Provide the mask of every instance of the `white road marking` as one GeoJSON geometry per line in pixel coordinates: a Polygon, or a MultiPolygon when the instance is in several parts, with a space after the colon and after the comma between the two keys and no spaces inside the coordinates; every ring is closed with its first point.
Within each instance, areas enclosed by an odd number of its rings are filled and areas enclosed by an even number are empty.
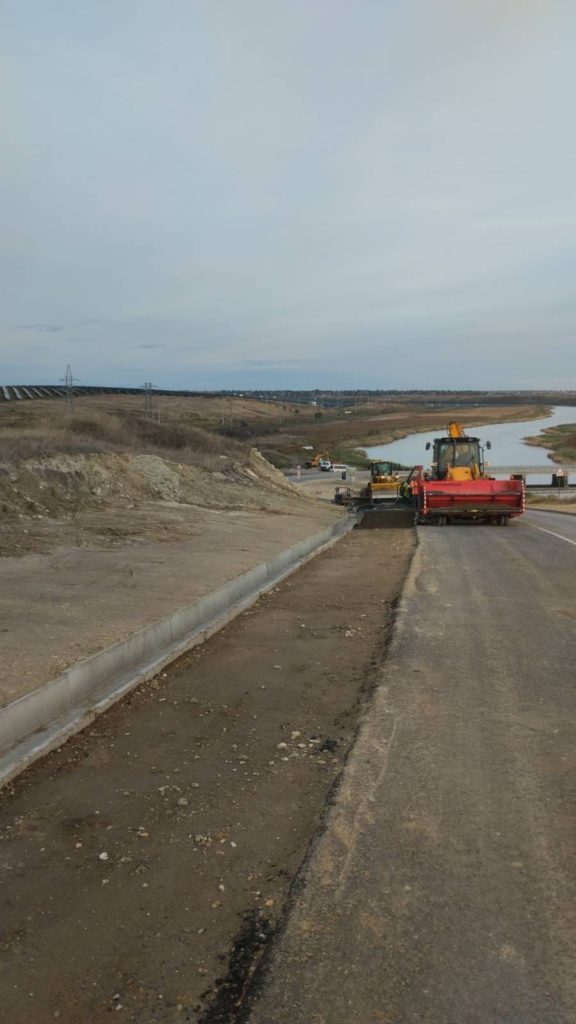
{"type": "Polygon", "coordinates": [[[544,532],[575,546],[576,546],[576,541],[570,539],[553,531],[541,527],[529,522],[528,522],[523,525],[525,525],[538,530],[544,532]]]}

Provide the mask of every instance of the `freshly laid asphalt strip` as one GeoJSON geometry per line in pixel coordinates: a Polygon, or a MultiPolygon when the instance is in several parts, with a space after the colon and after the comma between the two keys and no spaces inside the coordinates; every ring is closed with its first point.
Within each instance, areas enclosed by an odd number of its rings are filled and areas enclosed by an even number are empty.
{"type": "Polygon", "coordinates": [[[302,569],[204,645],[185,657],[160,677],[137,690],[86,730],[19,778],[0,795],[0,1020],[9,1024],[100,1024],[111,1019],[135,1023],[233,1019],[254,967],[278,920],[292,880],[323,817],[326,798],[334,787],[386,650],[395,607],[414,546],[413,529],[385,529],[355,532],[302,569]]]}
{"type": "Polygon", "coordinates": [[[302,880],[302,886],[264,975],[256,980],[250,1024],[554,1024],[573,1024],[576,1019],[576,685],[576,524],[562,516],[532,513],[505,529],[487,526],[425,527],[419,530],[420,542],[398,618],[389,657],[384,664],[372,706],[347,765],[342,787],[302,880]]]}

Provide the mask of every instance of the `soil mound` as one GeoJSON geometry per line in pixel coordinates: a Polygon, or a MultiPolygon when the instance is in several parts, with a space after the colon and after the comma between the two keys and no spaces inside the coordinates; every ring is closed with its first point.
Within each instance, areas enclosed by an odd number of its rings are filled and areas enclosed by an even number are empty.
{"type": "Polygon", "coordinates": [[[290,482],[256,450],[242,452],[242,459],[226,456],[211,459],[208,466],[177,462],[156,454],[106,452],[102,453],[61,453],[15,461],[0,460],[0,557],[46,552],[62,546],[105,547],[128,540],[172,541],[195,533],[201,516],[237,512],[306,515],[321,504],[290,482]]]}
{"type": "Polygon", "coordinates": [[[16,465],[6,461],[0,464],[0,510],[3,516],[74,514],[84,509],[97,506],[123,506],[150,500],[171,501],[208,507],[285,508],[286,502],[310,502],[280,472],[274,469],[256,450],[252,450],[247,461],[241,464],[222,455],[220,468],[212,469],[174,462],[153,454],[60,454],[42,458],[30,458],[16,465]]]}

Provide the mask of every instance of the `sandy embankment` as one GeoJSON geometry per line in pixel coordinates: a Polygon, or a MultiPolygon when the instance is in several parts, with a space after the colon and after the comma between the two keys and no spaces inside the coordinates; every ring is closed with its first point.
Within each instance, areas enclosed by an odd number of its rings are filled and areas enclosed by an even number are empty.
{"type": "MultiPolygon", "coordinates": [[[[190,481],[190,468],[170,465],[170,498],[164,496],[166,472],[159,459],[142,465],[143,456],[116,465],[117,456],[87,460],[81,467],[86,483],[82,508],[74,498],[69,514],[54,510],[54,491],[38,489],[44,480],[38,467],[34,475],[34,512],[14,516],[2,526],[6,557],[0,558],[0,608],[2,667],[0,706],[40,686],[77,662],[189,604],[297,542],[326,528],[344,513],[333,505],[319,503],[296,489],[260,458],[230,481],[216,473],[210,489],[207,473],[190,481]],[[99,490],[122,485],[122,492],[98,503],[86,500],[97,468],[99,490]],[[53,502],[48,515],[39,501],[53,502]],[[161,486],[156,478],[162,468],[161,486]]],[[[27,502],[32,501],[25,471],[14,473],[14,487],[27,502]]],[[[56,471],[51,465],[44,478],[51,482],[56,471]]],[[[74,481],[80,472],[78,459],[74,460],[74,481]]],[[[65,468],[60,458],[59,471],[61,478],[65,468]]],[[[70,472],[64,482],[70,486],[70,472]]]]}

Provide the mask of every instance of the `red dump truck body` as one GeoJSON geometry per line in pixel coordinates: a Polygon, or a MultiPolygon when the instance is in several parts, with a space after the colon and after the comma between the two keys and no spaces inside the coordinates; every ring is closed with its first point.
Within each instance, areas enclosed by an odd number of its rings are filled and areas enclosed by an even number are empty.
{"type": "Polygon", "coordinates": [[[523,480],[517,479],[500,480],[485,478],[464,481],[425,479],[422,467],[418,468],[411,481],[412,494],[417,505],[419,521],[424,522],[434,521],[443,524],[452,519],[464,519],[489,522],[495,522],[499,525],[506,525],[510,518],[522,515],[525,510],[525,486],[523,480]]]}

